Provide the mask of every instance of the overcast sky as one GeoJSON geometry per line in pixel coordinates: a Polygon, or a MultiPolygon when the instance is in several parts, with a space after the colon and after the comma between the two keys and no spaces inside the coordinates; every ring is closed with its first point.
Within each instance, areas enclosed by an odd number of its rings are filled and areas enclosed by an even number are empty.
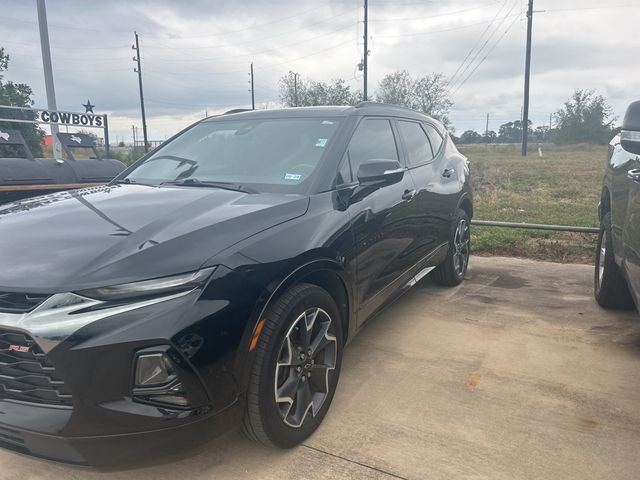
{"type": "MultiPolygon", "coordinates": [[[[164,139],[199,118],[231,108],[250,106],[248,67],[254,61],[256,100],[259,106],[277,107],[278,78],[292,69],[307,79],[327,81],[338,77],[346,79],[355,90],[362,87],[362,76],[356,67],[362,56],[363,12],[361,0],[255,0],[125,1],[50,0],[47,5],[58,110],[84,111],[81,104],[90,99],[97,113],[109,113],[111,138],[131,142],[131,124],[141,127],[138,85],[132,58],[133,30],[140,34],[149,139],[164,139]]],[[[490,128],[496,130],[501,123],[521,117],[526,29],[526,0],[369,0],[370,69],[369,91],[374,92],[383,75],[404,68],[415,76],[439,71],[450,77],[458,70],[451,89],[454,105],[451,118],[458,134],[467,129],[484,130],[486,113],[490,113],[490,128]],[[481,53],[467,57],[474,60],[468,67],[462,62],[475,45],[477,50],[487,42],[481,53]]],[[[594,89],[607,98],[620,120],[628,103],[640,97],[637,30],[640,18],[639,0],[535,0],[534,20],[530,115],[535,124],[549,123],[549,113],[556,111],[576,87],[594,89]]],[[[0,44],[12,57],[4,79],[27,83],[33,88],[36,107],[47,107],[35,0],[0,0],[0,44]]]]}

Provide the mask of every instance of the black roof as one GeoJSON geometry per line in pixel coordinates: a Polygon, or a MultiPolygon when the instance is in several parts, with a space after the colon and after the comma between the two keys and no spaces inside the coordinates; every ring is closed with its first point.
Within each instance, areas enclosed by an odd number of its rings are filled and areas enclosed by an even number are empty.
{"type": "Polygon", "coordinates": [[[248,110],[236,109],[203,121],[213,121],[229,116],[247,118],[275,118],[296,117],[325,116],[342,117],[368,115],[377,115],[394,116],[419,120],[429,120],[436,123],[441,123],[436,120],[415,110],[399,106],[375,102],[361,102],[353,106],[326,106],[298,107],[262,110],[248,110]]]}

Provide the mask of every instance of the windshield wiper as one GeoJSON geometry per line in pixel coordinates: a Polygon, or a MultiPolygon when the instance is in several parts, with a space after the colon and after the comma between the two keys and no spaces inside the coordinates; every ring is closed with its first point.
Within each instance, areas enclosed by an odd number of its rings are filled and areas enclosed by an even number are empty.
{"type": "Polygon", "coordinates": [[[122,179],[118,179],[111,182],[113,184],[131,184],[149,186],[154,186],[156,185],[145,183],[139,182],[135,180],[133,180],[129,178],[124,178],[122,179]]]}
{"type": "Polygon", "coordinates": [[[194,187],[209,187],[218,188],[226,190],[235,191],[251,194],[260,193],[256,190],[242,185],[229,182],[201,181],[196,178],[188,178],[180,181],[166,181],[161,183],[161,185],[172,185],[194,187]]]}

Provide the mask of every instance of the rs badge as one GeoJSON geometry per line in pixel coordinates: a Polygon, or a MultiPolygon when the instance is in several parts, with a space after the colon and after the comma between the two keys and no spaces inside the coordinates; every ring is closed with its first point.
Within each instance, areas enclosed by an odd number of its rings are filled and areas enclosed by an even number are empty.
{"type": "Polygon", "coordinates": [[[27,353],[30,351],[30,347],[26,346],[16,345],[11,345],[10,344],[8,350],[11,351],[22,353],[27,353]]]}

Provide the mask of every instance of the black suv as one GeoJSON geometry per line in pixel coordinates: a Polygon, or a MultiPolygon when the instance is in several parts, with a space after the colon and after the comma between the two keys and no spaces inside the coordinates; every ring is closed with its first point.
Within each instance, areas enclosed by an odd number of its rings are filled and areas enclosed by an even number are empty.
{"type": "Polygon", "coordinates": [[[629,106],[625,115],[621,133],[610,142],[607,166],[600,205],[600,232],[596,256],[595,283],[595,298],[601,306],[612,308],[633,308],[634,303],[640,308],[640,114],[640,101],[636,101],[629,106]]]}
{"type": "Polygon", "coordinates": [[[127,169],[109,185],[43,196],[0,206],[0,446],[31,455],[73,463],[103,466],[160,458],[197,445],[241,424],[249,436],[267,445],[291,448],[317,429],[329,407],[338,382],[343,348],[376,311],[432,270],[434,280],[450,287],[463,281],[469,258],[469,225],[473,212],[468,165],[439,122],[411,110],[364,102],[354,107],[324,107],[233,113],[197,122],[127,169]]]}

